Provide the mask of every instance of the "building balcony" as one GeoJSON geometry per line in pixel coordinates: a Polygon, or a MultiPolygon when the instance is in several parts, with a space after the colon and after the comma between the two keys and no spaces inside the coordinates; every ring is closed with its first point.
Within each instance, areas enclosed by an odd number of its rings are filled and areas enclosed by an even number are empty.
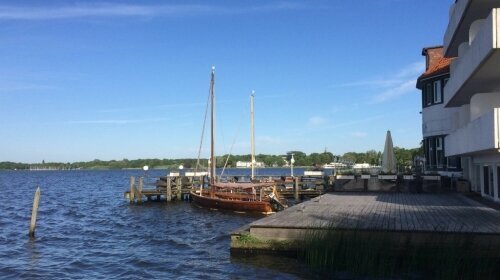
{"type": "Polygon", "coordinates": [[[461,43],[469,41],[469,31],[472,24],[475,20],[486,18],[493,8],[500,7],[500,0],[456,0],[454,4],[450,8],[449,23],[444,38],[444,52],[446,57],[456,57],[458,54],[458,50],[461,43]]]}
{"type": "Polygon", "coordinates": [[[439,135],[445,135],[449,133],[452,128],[451,124],[451,120],[450,111],[456,108],[448,108],[444,109],[443,104],[438,104],[424,108],[423,107],[422,114],[422,132],[424,137],[434,136],[439,135]]]}
{"type": "Polygon", "coordinates": [[[465,126],[459,129],[445,137],[445,156],[469,155],[469,154],[495,151],[498,152],[500,148],[500,108],[495,108],[487,112],[470,122],[465,126]]]}
{"type": "Polygon", "coordinates": [[[444,102],[447,107],[458,107],[469,103],[472,96],[477,93],[495,91],[499,89],[500,81],[500,73],[497,66],[500,65],[500,9],[493,9],[487,18],[483,20],[478,20],[472,23],[470,30],[470,41],[461,44],[458,56],[450,65],[450,79],[444,89],[444,102]]]}

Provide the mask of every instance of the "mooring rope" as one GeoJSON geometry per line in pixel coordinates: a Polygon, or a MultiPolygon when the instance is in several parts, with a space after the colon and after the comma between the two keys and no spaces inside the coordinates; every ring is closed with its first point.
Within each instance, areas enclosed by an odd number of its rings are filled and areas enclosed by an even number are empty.
{"type": "Polygon", "coordinates": [[[223,175],[232,152],[232,150],[234,146],[238,136],[241,128],[244,115],[242,114],[240,118],[239,125],[238,125],[236,133],[232,143],[230,147],[229,152],[224,165],[221,173],[221,177],[223,175]]]}
{"type": "Polygon", "coordinates": [[[197,174],[199,166],[200,166],[200,160],[203,142],[205,129],[206,127],[206,123],[210,101],[210,85],[209,87],[209,93],[207,99],[206,107],[205,112],[203,126],[202,130],[200,143],[199,147],[197,160],[195,168],[195,174],[197,174]]]}

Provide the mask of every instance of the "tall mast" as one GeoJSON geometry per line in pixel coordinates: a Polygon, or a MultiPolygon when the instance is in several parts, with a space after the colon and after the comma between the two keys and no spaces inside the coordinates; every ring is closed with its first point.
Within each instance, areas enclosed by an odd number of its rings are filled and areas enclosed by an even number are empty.
{"type": "Polygon", "coordinates": [[[255,174],[255,141],[254,136],[255,138],[254,131],[254,96],[255,92],[253,89],[250,98],[250,104],[251,124],[251,178],[253,181],[255,174]]]}
{"type": "Polygon", "coordinates": [[[211,154],[210,158],[211,164],[211,174],[210,181],[212,184],[215,183],[216,173],[215,146],[215,137],[214,133],[215,127],[215,111],[214,113],[215,105],[215,66],[212,66],[211,77],[210,89],[211,109],[211,154]]]}

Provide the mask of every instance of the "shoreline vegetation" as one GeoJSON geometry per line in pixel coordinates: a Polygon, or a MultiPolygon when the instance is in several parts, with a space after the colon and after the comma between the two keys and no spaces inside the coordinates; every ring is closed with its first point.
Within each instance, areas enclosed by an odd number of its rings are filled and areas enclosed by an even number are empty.
{"type": "Polygon", "coordinates": [[[347,275],[351,278],[369,277],[399,279],[494,279],[499,272],[498,262],[499,244],[493,239],[482,243],[477,236],[471,235],[449,234],[437,234],[425,236],[414,240],[410,238],[391,238],[387,234],[373,232],[366,234],[361,230],[356,230],[349,232],[337,229],[332,226],[325,231],[311,233],[306,236],[302,249],[298,249],[298,257],[309,266],[324,275],[332,276],[347,275]]]}
{"type": "Polygon", "coordinates": [[[496,279],[500,269],[497,265],[500,249],[497,239],[482,238],[471,234],[446,233],[436,234],[422,234],[415,237],[391,235],[385,232],[365,231],[360,228],[349,231],[338,229],[332,225],[321,231],[312,231],[304,236],[304,240],[297,241],[283,240],[261,240],[252,236],[247,232],[242,232],[239,237],[232,239],[232,245],[236,244],[237,249],[232,249],[231,253],[244,255],[253,254],[262,254],[286,256],[296,258],[324,278],[333,279],[372,279],[496,279]]]}
{"type": "MultiPolygon", "coordinates": [[[[185,168],[195,168],[197,159],[193,158],[186,158],[182,159],[137,159],[131,160],[127,159],[117,160],[102,160],[96,159],[91,161],[69,162],[56,162],[26,163],[6,161],[0,163],[0,170],[65,170],[88,169],[142,169],[142,167],[147,165],[152,169],[176,169],[181,165],[185,168]]],[[[291,151],[284,155],[274,155],[260,154],[255,157],[257,162],[262,162],[265,167],[286,167],[293,153],[295,162],[293,166],[300,167],[304,167],[319,166],[336,161],[342,161],[354,163],[368,163],[374,165],[378,165],[381,158],[381,151],[370,150],[364,153],[350,152],[345,153],[342,155],[335,155],[330,152],[314,153],[309,154],[299,151],[291,151]]],[[[394,148],[398,166],[404,166],[411,162],[415,156],[423,154],[422,148],[417,148],[409,149],[396,147],[394,148]]],[[[252,156],[248,155],[231,155],[228,160],[227,167],[236,167],[236,161],[242,161],[249,162],[252,156]]],[[[217,167],[221,168],[229,155],[217,156],[217,167]]],[[[203,158],[200,163],[206,165],[207,159],[203,158]]]]}

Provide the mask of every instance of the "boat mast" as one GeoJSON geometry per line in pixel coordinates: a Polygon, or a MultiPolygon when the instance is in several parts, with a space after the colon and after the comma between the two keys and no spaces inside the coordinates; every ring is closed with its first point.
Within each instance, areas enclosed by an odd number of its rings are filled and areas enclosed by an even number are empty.
{"type": "Polygon", "coordinates": [[[211,154],[210,158],[211,166],[210,164],[211,170],[210,182],[211,184],[215,183],[216,179],[216,170],[215,149],[215,137],[214,133],[215,127],[215,119],[214,121],[215,114],[214,110],[215,106],[214,107],[215,99],[215,66],[212,66],[211,77],[210,89],[211,111],[211,154]]]}
{"type": "Polygon", "coordinates": [[[251,125],[251,179],[253,180],[255,176],[255,141],[254,136],[255,138],[254,131],[254,96],[255,92],[253,89],[250,98],[250,105],[251,125]]]}

